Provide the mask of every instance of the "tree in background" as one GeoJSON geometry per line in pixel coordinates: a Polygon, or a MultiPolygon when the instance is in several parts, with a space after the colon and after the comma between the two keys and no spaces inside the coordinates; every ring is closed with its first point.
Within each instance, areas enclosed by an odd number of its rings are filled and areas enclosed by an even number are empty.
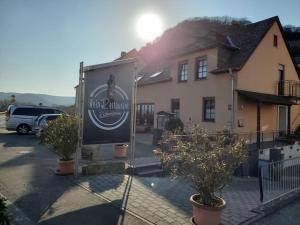
{"type": "Polygon", "coordinates": [[[5,100],[0,100],[0,112],[5,112],[10,104],[11,104],[11,100],[7,99],[3,99],[5,100]]]}
{"type": "Polygon", "coordinates": [[[16,103],[16,99],[15,95],[11,95],[10,103],[12,104],[16,103]]]}

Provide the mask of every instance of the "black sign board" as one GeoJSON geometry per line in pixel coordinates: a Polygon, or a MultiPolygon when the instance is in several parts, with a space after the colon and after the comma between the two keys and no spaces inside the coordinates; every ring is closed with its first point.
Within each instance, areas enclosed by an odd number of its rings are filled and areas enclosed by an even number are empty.
{"type": "Polygon", "coordinates": [[[85,69],[84,107],[83,136],[83,145],[94,144],[119,143],[125,143],[130,142],[131,130],[132,125],[131,120],[132,98],[134,79],[134,62],[129,60],[127,61],[123,61],[87,67],[85,69]]]}

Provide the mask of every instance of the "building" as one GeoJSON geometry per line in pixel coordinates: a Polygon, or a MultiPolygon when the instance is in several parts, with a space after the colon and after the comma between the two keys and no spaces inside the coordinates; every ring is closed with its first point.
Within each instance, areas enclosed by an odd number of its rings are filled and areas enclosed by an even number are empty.
{"type": "Polygon", "coordinates": [[[297,65],[298,70],[300,70],[300,57],[295,57],[295,61],[297,65]]]}
{"type": "Polygon", "coordinates": [[[168,31],[152,44],[143,47],[137,54],[142,66],[138,78],[137,105],[137,125],[142,126],[149,126],[156,127],[157,113],[163,111],[173,113],[177,116],[186,124],[198,124],[211,131],[219,129],[232,129],[236,132],[241,133],[271,132],[278,131],[288,133],[299,125],[300,117],[297,102],[300,96],[299,74],[294,60],[291,56],[289,48],[283,35],[282,27],[278,17],[274,17],[254,23],[246,24],[224,24],[212,21],[203,21],[195,20],[185,21],[168,31]]]}

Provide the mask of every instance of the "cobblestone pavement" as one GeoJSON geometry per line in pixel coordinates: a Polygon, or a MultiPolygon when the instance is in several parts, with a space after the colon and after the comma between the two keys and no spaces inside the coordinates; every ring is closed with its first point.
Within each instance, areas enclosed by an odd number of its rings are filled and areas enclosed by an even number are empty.
{"type": "MultiPolygon", "coordinates": [[[[160,225],[165,224],[179,225],[180,224],[190,224],[190,220],[192,208],[188,198],[195,192],[189,185],[182,181],[178,180],[172,180],[167,177],[133,177],[126,175],[100,175],[92,176],[82,177],[75,181],[82,186],[99,195],[119,206],[125,208],[154,224],[160,225]]],[[[259,206],[259,202],[258,181],[254,178],[235,178],[231,185],[225,188],[223,192],[223,196],[227,203],[227,206],[223,212],[222,217],[222,225],[234,225],[239,224],[251,218],[257,214],[250,211],[259,206]]]]}

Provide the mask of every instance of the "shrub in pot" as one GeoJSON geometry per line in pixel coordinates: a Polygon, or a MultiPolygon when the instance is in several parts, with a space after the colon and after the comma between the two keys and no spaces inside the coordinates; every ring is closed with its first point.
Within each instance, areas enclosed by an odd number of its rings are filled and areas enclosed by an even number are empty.
{"type": "Polygon", "coordinates": [[[180,132],[182,132],[184,128],[184,125],[182,121],[178,118],[171,118],[167,121],[169,122],[166,122],[165,127],[166,130],[173,132],[177,131],[177,133],[180,132]]]}
{"type": "Polygon", "coordinates": [[[41,137],[41,142],[48,145],[53,147],[54,152],[58,154],[60,157],[57,170],[57,174],[62,175],[68,175],[74,173],[74,164],[73,155],[76,151],[77,142],[78,138],[78,127],[76,118],[67,116],[60,116],[55,120],[49,121],[43,130],[41,137]]]}
{"type": "Polygon", "coordinates": [[[174,138],[174,134],[170,133],[164,137],[164,142],[172,141],[176,140],[176,148],[174,148],[170,151],[162,152],[161,157],[162,164],[164,168],[170,171],[172,176],[179,176],[188,180],[198,193],[191,196],[190,200],[193,206],[193,223],[199,225],[219,225],[220,222],[221,210],[225,207],[226,203],[218,194],[231,180],[235,169],[240,166],[241,163],[245,162],[247,155],[246,141],[231,134],[224,134],[220,133],[212,136],[198,126],[195,126],[190,133],[190,138],[184,142],[179,139],[174,138]]]}
{"type": "Polygon", "coordinates": [[[9,214],[7,210],[7,206],[5,202],[6,200],[6,199],[0,196],[0,225],[8,225],[12,224],[10,222],[10,218],[9,214]]]}

